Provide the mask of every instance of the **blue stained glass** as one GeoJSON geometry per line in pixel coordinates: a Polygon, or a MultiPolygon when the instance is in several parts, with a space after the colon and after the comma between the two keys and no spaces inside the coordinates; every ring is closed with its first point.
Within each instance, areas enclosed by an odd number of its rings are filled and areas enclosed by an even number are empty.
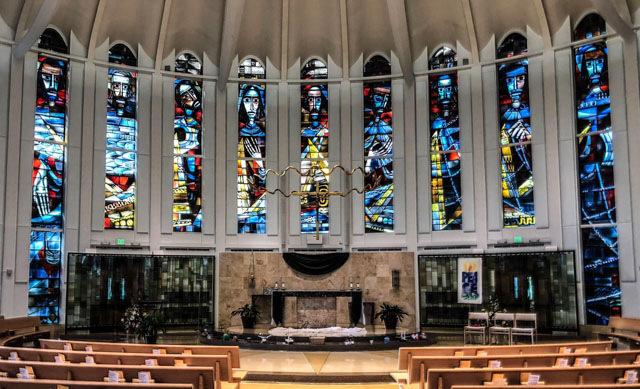
{"type": "Polygon", "coordinates": [[[50,228],[62,228],[63,221],[62,217],[64,194],[64,146],[57,144],[34,141],[34,151],[32,185],[32,214],[31,223],[33,227],[50,228]]]}
{"type": "Polygon", "coordinates": [[[174,159],[173,202],[173,226],[175,231],[199,232],[201,228],[202,217],[201,198],[202,159],[198,157],[182,157],[176,156],[174,159]]]}
{"type": "MultiPolygon", "coordinates": [[[[301,197],[301,233],[315,233],[317,221],[319,221],[319,233],[329,233],[328,199],[313,195],[309,195],[305,197],[301,197]]],[[[314,160],[316,161],[303,160],[301,164],[301,171],[309,175],[300,177],[302,192],[315,192],[317,191],[321,193],[329,191],[329,170],[327,160],[314,160]]]]}
{"type": "Polygon", "coordinates": [[[262,234],[266,233],[266,187],[264,161],[256,160],[238,159],[237,203],[238,221],[238,233],[257,233],[262,234]]]}
{"type": "Polygon", "coordinates": [[[365,212],[365,228],[366,232],[392,232],[394,223],[393,194],[393,168],[391,160],[383,164],[381,160],[368,160],[365,169],[365,198],[364,202],[365,212]]]}
{"type": "MultiPolygon", "coordinates": [[[[533,166],[531,150],[531,135],[528,78],[528,59],[506,63],[498,66],[499,94],[500,121],[501,167],[503,207],[503,227],[535,226],[533,166]]],[[[508,39],[505,43],[511,42],[514,47],[520,47],[508,39]]]]}
{"type": "Polygon", "coordinates": [[[587,323],[595,325],[607,325],[610,316],[621,316],[621,298],[620,283],[618,271],[618,242],[617,227],[584,228],[582,232],[582,239],[585,283],[585,295],[587,315],[587,323]]]}
{"type": "Polygon", "coordinates": [[[105,199],[105,228],[129,229],[133,229],[134,225],[135,191],[136,154],[132,152],[106,151],[106,158],[105,199]]]}
{"type": "Polygon", "coordinates": [[[580,184],[581,224],[616,223],[615,191],[613,165],[612,132],[606,132],[601,134],[578,138],[578,149],[580,184]]]}
{"type": "Polygon", "coordinates": [[[202,154],[201,145],[202,100],[202,90],[199,82],[183,79],[178,79],[174,80],[175,96],[174,137],[174,154],[183,154],[198,155],[202,154]]]}
{"type": "Polygon", "coordinates": [[[62,246],[61,248],[62,236],[62,232],[38,231],[32,231],[30,238],[29,287],[29,316],[39,316],[43,322],[54,323],[58,321],[58,311],[60,292],[60,279],[62,246]]]}
{"type": "Polygon", "coordinates": [[[512,33],[505,38],[497,50],[497,58],[500,59],[507,58],[528,53],[527,52],[527,41],[525,37],[518,33],[512,33]]]}
{"type": "Polygon", "coordinates": [[[135,151],[137,147],[136,145],[137,135],[136,106],[136,74],[132,72],[120,71],[122,70],[109,69],[107,120],[107,129],[106,144],[107,148],[112,148],[135,151]]]}
{"type": "Polygon", "coordinates": [[[434,230],[454,230],[461,229],[462,217],[460,170],[460,141],[459,128],[457,74],[430,76],[430,94],[431,160],[431,198],[432,224],[434,230]]]}

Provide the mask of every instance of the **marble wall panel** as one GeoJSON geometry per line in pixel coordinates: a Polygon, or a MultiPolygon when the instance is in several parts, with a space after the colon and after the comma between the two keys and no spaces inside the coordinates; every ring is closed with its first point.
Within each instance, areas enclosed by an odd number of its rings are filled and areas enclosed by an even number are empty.
{"type": "MultiPolygon", "coordinates": [[[[264,289],[272,287],[277,280],[280,285],[284,280],[287,290],[347,290],[351,279],[355,285],[358,280],[363,291],[363,302],[374,302],[377,310],[383,302],[400,305],[410,314],[400,325],[405,328],[415,329],[414,253],[410,252],[387,252],[351,253],[349,259],[341,268],[330,274],[322,276],[310,276],[294,272],[284,261],[281,253],[262,253],[231,252],[220,254],[219,261],[219,324],[225,327],[242,325],[239,317],[230,318],[230,312],[251,301],[252,295],[263,294],[264,289]],[[391,270],[400,270],[400,285],[398,289],[392,289],[391,270]],[[255,279],[254,286],[251,288],[249,280],[253,268],[255,279]]],[[[285,324],[297,325],[297,306],[295,298],[285,300],[285,324]]],[[[348,299],[338,298],[336,312],[338,325],[345,325],[344,315],[347,319],[348,299]]],[[[264,317],[259,321],[264,323],[270,321],[264,317]]],[[[378,321],[377,325],[383,324],[378,321]]]]}

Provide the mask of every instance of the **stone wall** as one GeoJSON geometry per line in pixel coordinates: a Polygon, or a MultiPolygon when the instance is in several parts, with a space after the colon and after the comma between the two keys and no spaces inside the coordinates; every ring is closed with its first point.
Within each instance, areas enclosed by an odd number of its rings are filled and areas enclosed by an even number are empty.
{"type": "MultiPolygon", "coordinates": [[[[382,302],[401,305],[409,314],[399,326],[413,330],[415,326],[415,297],[414,254],[410,252],[351,253],[349,259],[341,268],[330,274],[323,276],[310,276],[294,272],[284,261],[281,253],[221,253],[219,257],[219,297],[218,301],[219,325],[225,327],[242,325],[239,317],[230,318],[230,312],[243,305],[251,302],[251,296],[262,294],[265,287],[273,287],[276,281],[280,284],[283,279],[288,290],[348,290],[350,278],[355,284],[358,279],[363,293],[363,301],[375,303],[376,312],[382,302]],[[399,286],[396,290],[392,286],[392,270],[399,270],[399,286]],[[253,255],[255,266],[255,285],[250,286],[250,270],[253,255]]],[[[295,298],[286,298],[284,321],[285,326],[297,326],[297,302],[295,298]]],[[[338,298],[336,302],[336,317],[337,325],[348,326],[348,308],[349,298],[338,298]]],[[[260,323],[270,323],[269,312],[263,307],[263,314],[260,323]]],[[[264,305],[269,301],[262,297],[257,304],[264,305]]],[[[378,320],[377,325],[383,324],[378,320]]]]}

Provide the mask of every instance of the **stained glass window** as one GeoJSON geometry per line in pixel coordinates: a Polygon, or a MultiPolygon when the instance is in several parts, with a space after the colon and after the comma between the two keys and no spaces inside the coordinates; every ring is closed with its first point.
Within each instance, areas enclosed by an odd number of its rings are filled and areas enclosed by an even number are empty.
{"type": "MultiPolygon", "coordinates": [[[[266,183],[265,168],[266,146],[266,107],[265,84],[255,83],[240,83],[238,99],[238,152],[237,183],[237,199],[238,233],[255,233],[262,234],[266,233],[266,183]]],[[[259,61],[251,58],[245,60],[239,65],[238,78],[249,80],[259,80],[265,78],[265,69],[259,61]]]]}
{"type": "MultiPolygon", "coordinates": [[[[136,118],[137,102],[137,73],[120,68],[109,68],[108,74],[107,113],[106,156],[105,197],[105,208],[104,229],[122,229],[133,230],[135,223],[135,188],[137,165],[137,122],[136,118]]],[[[109,62],[121,65],[133,66],[137,65],[135,57],[129,48],[123,44],[116,44],[109,50],[109,62]]]]}
{"type": "MultiPolygon", "coordinates": [[[[460,147],[458,101],[458,81],[457,72],[450,73],[438,73],[429,77],[430,105],[430,115],[431,187],[431,201],[433,230],[461,230],[462,218],[462,200],[460,170],[460,147]]],[[[447,47],[438,49],[429,62],[432,70],[449,68],[458,65],[455,51],[447,47]]]]}
{"type": "MultiPolygon", "coordinates": [[[[67,84],[68,62],[39,54],[37,65],[35,122],[34,131],[34,151],[32,177],[32,204],[29,273],[29,287],[28,312],[29,316],[39,316],[42,322],[57,323],[59,318],[60,280],[64,217],[65,152],[66,144],[67,84]]],[[[66,43],[56,30],[49,28],[42,33],[37,46],[42,49],[67,53],[66,43]]]]}
{"type": "MultiPolygon", "coordinates": [[[[377,80],[364,83],[363,89],[364,97],[364,122],[365,194],[365,232],[393,232],[394,224],[393,191],[393,148],[391,80],[377,80]]],[[[391,75],[391,63],[385,58],[377,54],[364,65],[363,77],[391,75]]]]}
{"type": "MultiPolygon", "coordinates": [[[[173,197],[173,227],[174,231],[200,232],[202,219],[201,205],[202,155],[202,86],[200,81],[184,78],[176,78],[174,82],[175,98],[174,130],[173,197]]],[[[197,58],[188,52],[177,57],[175,65],[176,72],[186,73],[197,75],[201,73],[201,65],[197,58]]]]}
{"type": "MultiPolygon", "coordinates": [[[[618,236],[616,224],[616,212],[614,174],[613,134],[611,130],[611,111],[608,72],[608,49],[604,40],[574,47],[575,71],[576,120],[580,199],[580,220],[582,231],[582,246],[585,280],[585,296],[587,316],[587,324],[607,325],[610,316],[621,316],[621,295],[618,265],[618,236]]],[[[595,37],[606,33],[606,23],[599,15],[591,14],[583,18],[574,31],[574,41],[595,37]]]]}
{"type": "MultiPolygon", "coordinates": [[[[301,175],[301,192],[327,193],[329,189],[328,142],[329,131],[328,114],[328,95],[327,84],[319,83],[301,84],[301,170],[305,175],[301,175]]],[[[315,233],[316,229],[321,233],[329,233],[328,199],[317,195],[309,195],[301,198],[301,233],[315,233]]],[[[302,67],[301,74],[301,79],[308,80],[327,79],[327,66],[321,60],[311,60],[302,67]]]]}
{"type": "MultiPolygon", "coordinates": [[[[499,142],[501,153],[501,180],[503,204],[503,225],[506,227],[535,226],[533,167],[532,160],[528,73],[528,58],[498,64],[498,69],[500,125],[499,142]]],[[[508,58],[527,53],[527,47],[526,38],[519,34],[513,33],[506,38],[497,50],[499,59],[508,58]]]]}

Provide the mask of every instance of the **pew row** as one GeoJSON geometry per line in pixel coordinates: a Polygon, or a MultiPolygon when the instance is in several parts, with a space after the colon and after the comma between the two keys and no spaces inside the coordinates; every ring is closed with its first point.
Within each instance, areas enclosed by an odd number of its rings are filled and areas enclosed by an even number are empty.
{"type": "Polygon", "coordinates": [[[398,370],[404,371],[408,369],[410,359],[415,356],[454,356],[460,353],[464,356],[475,356],[478,351],[483,351],[489,355],[507,355],[530,354],[550,354],[559,353],[561,348],[580,349],[585,349],[589,352],[604,351],[611,351],[612,341],[602,341],[600,342],[584,342],[570,343],[548,344],[524,345],[502,346],[470,346],[448,347],[403,347],[399,348],[398,370]]]}
{"type": "Polygon", "coordinates": [[[611,317],[608,326],[602,331],[597,331],[593,332],[598,336],[599,341],[600,340],[615,338],[621,339],[627,341],[629,344],[630,348],[640,349],[640,319],[616,317],[611,317]]]}
{"type": "Polygon", "coordinates": [[[0,347],[0,358],[10,360],[14,351],[23,362],[35,361],[42,362],[56,362],[55,357],[60,355],[64,356],[66,362],[73,363],[86,363],[86,356],[91,356],[96,364],[100,364],[144,366],[147,360],[155,360],[158,366],[177,366],[176,361],[182,362],[181,365],[192,366],[214,367],[218,361],[223,368],[220,374],[222,380],[231,382],[233,377],[228,374],[227,367],[230,361],[228,355],[189,355],[167,354],[152,354],[130,353],[74,351],[45,349],[0,347]]]}
{"type": "Polygon", "coordinates": [[[578,367],[516,368],[506,368],[492,369],[488,368],[478,369],[433,369],[428,371],[426,382],[411,385],[405,384],[400,386],[404,388],[435,389],[450,389],[454,386],[482,385],[486,382],[492,382],[494,374],[501,375],[511,385],[519,385],[525,373],[540,375],[540,380],[545,384],[537,386],[545,388],[549,385],[573,385],[594,384],[614,386],[619,378],[623,377],[626,371],[640,370],[638,365],[621,366],[578,367]]]}
{"type": "MultiPolygon", "coordinates": [[[[42,379],[76,381],[92,381],[103,382],[105,377],[109,376],[109,371],[121,371],[126,382],[132,382],[133,378],[137,380],[139,371],[148,371],[156,383],[179,384],[189,384],[198,389],[223,389],[219,374],[215,376],[214,371],[221,371],[220,366],[213,367],[198,367],[186,366],[182,367],[152,366],[102,365],[40,362],[30,361],[14,361],[0,360],[0,371],[6,372],[11,377],[17,377],[20,368],[31,367],[36,379],[42,379]]],[[[226,384],[225,387],[236,388],[238,384],[226,384]]]]}
{"type": "MultiPolygon", "coordinates": [[[[513,388],[524,389],[611,389],[611,384],[605,384],[603,385],[508,385],[500,386],[500,388],[507,389],[513,388]]],[[[455,385],[450,388],[453,389],[487,389],[487,385],[455,385]]],[[[640,388],[640,384],[626,384],[620,387],[627,389],[636,389],[640,388]]],[[[613,387],[618,387],[617,385],[613,387]]]]}
{"type": "Polygon", "coordinates": [[[194,389],[193,385],[189,384],[178,384],[174,383],[168,384],[162,384],[118,383],[98,382],[82,381],[52,380],[44,379],[28,380],[13,378],[6,378],[0,377],[0,389],[55,389],[59,387],[66,387],[70,389],[158,389],[194,389]]]}
{"type": "MultiPolygon", "coordinates": [[[[189,345],[172,345],[121,343],[75,341],[55,339],[40,339],[40,347],[44,349],[64,350],[66,344],[70,346],[72,350],[79,350],[86,351],[88,346],[95,352],[112,352],[123,353],[154,354],[154,350],[164,352],[169,355],[177,354],[182,356],[185,352],[189,352],[193,355],[228,355],[231,363],[227,365],[229,376],[233,377],[234,373],[233,369],[240,369],[240,355],[238,346],[211,346],[189,345]]],[[[235,376],[239,380],[244,374],[244,372],[238,372],[235,376]]]]}
{"type": "Polygon", "coordinates": [[[634,365],[640,355],[640,350],[605,352],[561,354],[531,354],[457,357],[413,357],[409,365],[407,383],[418,383],[421,377],[427,377],[428,372],[432,369],[479,368],[490,367],[490,362],[499,361],[501,368],[553,367],[560,360],[565,359],[567,367],[580,363],[579,359],[591,366],[634,365]]]}
{"type": "Polygon", "coordinates": [[[42,325],[39,317],[16,317],[18,318],[0,319],[0,345],[5,346],[21,346],[26,342],[34,342],[44,338],[49,338],[51,335],[51,327],[46,325],[42,325]]]}

